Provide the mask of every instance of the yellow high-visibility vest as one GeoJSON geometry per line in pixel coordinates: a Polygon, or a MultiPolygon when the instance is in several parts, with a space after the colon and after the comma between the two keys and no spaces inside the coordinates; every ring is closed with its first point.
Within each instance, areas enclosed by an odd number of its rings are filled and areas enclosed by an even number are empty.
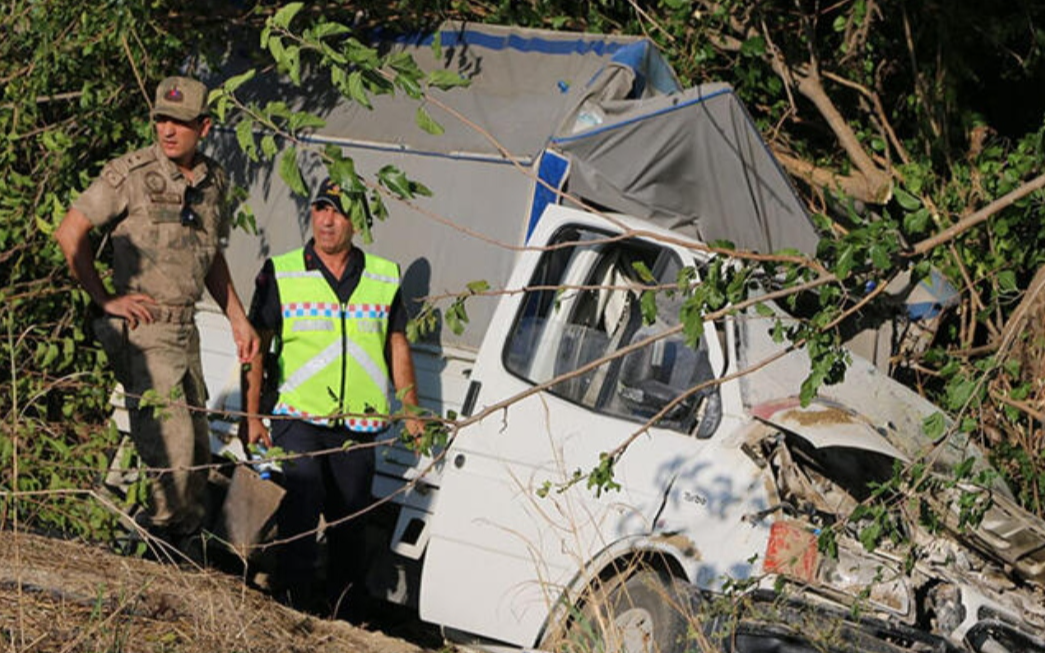
{"type": "Polygon", "coordinates": [[[273,258],[282,316],[281,347],[279,362],[279,398],[273,413],[295,416],[317,424],[340,426],[359,432],[377,432],[387,427],[389,374],[385,351],[391,305],[401,282],[398,264],[366,253],[364,269],[358,285],[347,302],[342,304],[320,270],[306,270],[303,248],[273,258]]]}

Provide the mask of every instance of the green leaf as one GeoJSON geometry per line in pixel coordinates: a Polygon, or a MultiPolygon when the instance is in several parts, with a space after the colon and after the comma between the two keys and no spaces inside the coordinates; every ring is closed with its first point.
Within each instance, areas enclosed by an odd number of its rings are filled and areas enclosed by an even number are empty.
{"type": "Polygon", "coordinates": [[[285,57],[285,50],[282,39],[278,37],[273,37],[268,40],[268,49],[274,61],[280,66],[285,57]]]}
{"type": "Polygon", "coordinates": [[[255,76],[255,69],[249,69],[249,70],[241,74],[228,79],[222,86],[225,92],[230,94],[234,93],[241,86],[255,76]]]}
{"type": "Polygon", "coordinates": [[[302,129],[313,128],[323,128],[326,124],[325,120],[308,112],[298,112],[293,114],[288,122],[288,127],[291,132],[297,132],[302,129]]]}
{"type": "Polygon", "coordinates": [[[41,232],[47,236],[51,236],[55,232],[56,227],[46,220],[40,216],[35,216],[36,225],[41,232]]]}
{"type": "Polygon", "coordinates": [[[246,233],[252,235],[257,235],[258,231],[257,226],[256,219],[253,211],[249,205],[241,204],[236,214],[232,225],[234,229],[241,229],[246,233]]]}
{"type": "Polygon", "coordinates": [[[57,358],[60,352],[56,344],[52,342],[47,346],[45,355],[40,364],[41,368],[47,369],[57,358]]]}
{"type": "Polygon", "coordinates": [[[489,290],[490,286],[488,282],[484,280],[478,280],[467,283],[468,290],[473,294],[479,294],[487,292],[489,290]]]}
{"type": "Polygon", "coordinates": [[[656,293],[651,290],[645,290],[640,297],[640,306],[643,319],[645,324],[655,324],[657,316],[657,310],[656,293]]]}
{"type": "Polygon", "coordinates": [[[799,396],[801,406],[805,407],[809,406],[812,400],[816,397],[820,384],[821,378],[819,374],[813,373],[806,378],[801,385],[799,396]]]}
{"type": "Polygon", "coordinates": [[[274,26],[287,29],[290,23],[293,19],[300,11],[304,6],[304,2],[293,2],[282,7],[269,19],[268,23],[274,26]]]}
{"type": "Polygon", "coordinates": [[[433,197],[433,192],[423,184],[415,180],[410,180],[410,189],[414,197],[415,196],[433,197]]]}
{"type": "Polygon", "coordinates": [[[428,85],[442,90],[446,90],[457,87],[466,87],[470,85],[470,81],[464,78],[455,72],[447,70],[441,69],[428,73],[427,78],[428,85]]]}
{"type": "Polygon", "coordinates": [[[837,276],[841,279],[847,279],[855,264],[856,248],[851,244],[847,244],[840,255],[834,271],[837,276]]]}
{"type": "Polygon", "coordinates": [[[262,153],[267,161],[270,159],[278,152],[278,146],[274,136],[270,134],[267,134],[262,137],[261,146],[262,153]]]}
{"type": "Polygon", "coordinates": [[[1016,277],[1015,273],[1011,270],[1003,270],[998,275],[997,280],[999,288],[1003,292],[1016,292],[1018,289],[1016,277]]]}
{"type": "Polygon", "coordinates": [[[424,106],[418,106],[415,115],[415,121],[420,128],[430,134],[437,135],[442,135],[446,130],[430,116],[424,106]]]}
{"type": "Polygon", "coordinates": [[[363,77],[361,71],[354,71],[348,75],[348,83],[347,87],[349,99],[354,101],[368,109],[372,109],[372,105],[364,86],[363,77]]]}
{"type": "Polygon", "coordinates": [[[901,207],[908,211],[915,211],[923,206],[920,199],[900,187],[896,187],[894,190],[894,195],[901,207]]]}
{"type": "Polygon", "coordinates": [[[374,69],[380,67],[380,64],[377,50],[363,44],[356,38],[350,38],[345,41],[343,47],[346,55],[350,61],[363,69],[374,69]]]}
{"type": "Polygon", "coordinates": [[[288,119],[294,114],[284,101],[269,101],[265,107],[265,114],[271,118],[279,118],[288,119]]]}
{"type": "Polygon", "coordinates": [[[948,384],[946,393],[948,406],[954,409],[964,408],[968,403],[982,391],[977,379],[964,377],[957,377],[948,384]]]}
{"type": "Polygon", "coordinates": [[[888,270],[892,265],[891,255],[888,247],[879,244],[871,246],[869,253],[873,264],[878,270],[888,270]]]}
{"type": "Polygon", "coordinates": [[[656,282],[656,280],[649,268],[643,261],[634,261],[631,266],[634,271],[639,275],[640,280],[645,283],[652,284],[656,282]]]}
{"type": "Polygon", "coordinates": [[[345,157],[337,146],[330,144],[324,149],[329,159],[327,166],[329,176],[339,184],[341,188],[352,192],[361,193],[365,192],[365,187],[359,178],[356,171],[354,161],[351,157],[345,157]]]}
{"type": "Polygon", "coordinates": [[[301,71],[300,48],[295,45],[286,49],[282,63],[285,67],[287,73],[295,86],[301,86],[301,71]]]}
{"type": "Polygon", "coordinates": [[[905,230],[911,233],[917,233],[922,232],[928,227],[930,220],[930,214],[928,210],[923,207],[913,212],[907,213],[904,217],[903,222],[905,230]]]}
{"type": "Polygon", "coordinates": [[[404,74],[400,74],[395,77],[394,84],[410,97],[419,100],[422,96],[422,90],[416,77],[404,74]]]}
{"type": "Polygon", "coordinates": [[[945,416],[940,412],[935,412],[923,420],[922,427],[925,434],[929,439],[936,440],[942,436],[946,428],[947,421],[945,416]]]}
{"type": "Polygon", "coordinates": [[[387,188],[401,199],[406,199],[412,197],[410,182],[403,171],[391,165],[386,165],[378,173],[378,178],[381,184],[387,188]]]}
{"type": "Polygon", "coordinates": [[[408,52],[397,52],[389,56],[387,60],[387,65],[401,75],[405,75],[415,80],[422,77],[422,72],[413,58],[408,52]]]}
{"type": "Polygon", "coordinates": [[[245,116],[236,126],[235,131],[238,143],[242,151],[247,154],[251,161],[258,161],[257,147],[253,131],[253,121],[245,116]]]}
{"type": "Polygon", "coordinates": [[[764,38],[759,36],[745,40],[742,44],[740,51],[743,56],[748,57],[762,57],[766,51],[766,43],[764,38]]]}
{"type": "Polygon", "coordinates": [[[445,316],[445,320],[448,326],[455,335],[461,335],[464,331],[464,327],[458,314],[453,305],[447,309],[445,316]]]}
{"type": "Polygon", "coordinates": [[[875,551],[882,537],[882,524],[877,521],[872,521],[860,531],[860,542],[866,551],[875,551]]]}
{"type": "Polygon", "coordinates": [[[350,202],[349,209],[349,216],[356,231],[360,236],[364,244],[370,244],[372,241],[372,235],[366,219],[366,199],[363,192],[348,192],[347,197],[350,202]]]}
{"type": "Polygon", "coordinates": [[[296,148],[290,146],[283,154],[281,158],[279,171],[282,179],[295,193],[301,196],[308,196],[308,192],[298,164],[296,148]]]}
{"type": "Polygon", "coordinates": [[[434,59],[438,61],[438,60],[442,59],[442,40],[440,31],[436,31],[433,37],[431,48],[434,59]]]}
{"type": "Polygon", "coordinates": [[[315,26],[312,31],[312,37],[319,40],[334,36],[345,34],[351,32],[350,28],[340,23],[334,22],[324,22],[315,26]]]}

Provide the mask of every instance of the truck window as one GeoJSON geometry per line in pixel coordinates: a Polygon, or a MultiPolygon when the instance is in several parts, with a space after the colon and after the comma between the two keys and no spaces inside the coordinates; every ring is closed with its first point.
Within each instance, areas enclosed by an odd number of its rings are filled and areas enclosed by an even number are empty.
{"type": "MultiPolygon", "coordinates": [[[[607,234],[588,229],[567,228],[559,232],[536,269],[506,344],[505,364],[510,372],[534,384],[553,383],[548,392],[593,410],[643,423],[662,412],[686,391],[714,377],[704,341],[695,349],[687,346],[680,334],[656,338],[677,324],[682,298],[659,293],[656,320],[648,325],[643,320],[639,297],[649,284],[642,280],[634,265],[639,262],[652,272],[658,283],[674,284],[682,264],[675,252],[635,239],[615,241],[607,234]],[[626,347],[635,350],[598,365],[594,362],[626,347]]],[[[659,426],[686,432],[693,430],[704,394],[699,392],[670,407],[657,422],[659,426]]]]}

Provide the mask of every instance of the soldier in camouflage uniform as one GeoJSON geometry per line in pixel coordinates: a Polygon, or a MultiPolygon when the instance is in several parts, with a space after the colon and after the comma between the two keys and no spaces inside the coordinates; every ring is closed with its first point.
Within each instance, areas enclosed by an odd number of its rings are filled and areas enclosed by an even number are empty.
{"type": "Polygon", "coordinates": [[[194,307],[205,285],[229,319],[241,362],[255,357],[259,342],[234,288],[222,250],[230,233],[230,209],[226,171],[196,148],[212,126],[206,109],[207,89],[202,83],[186,77],[170,77],[159,83],[153,113],[157,143],[110,161],[89,188],[73,202],[55,235],[73,273],[105,316],[94,321],[95,331],[125,389],[134,443],[152,478],[150,526],[178,545],[199,532],[205,509],[206,468],[210,458],[208,426],[204,411],[207,398],[199,351],[199,335],[194,322],[194,307]],[[97,271],[88,236],[92,227],[112,226],[114,295],[107,290],[97,271]],[[171,403],[163,408],[139,407],[141,397],[150,389],[171,403]]]}

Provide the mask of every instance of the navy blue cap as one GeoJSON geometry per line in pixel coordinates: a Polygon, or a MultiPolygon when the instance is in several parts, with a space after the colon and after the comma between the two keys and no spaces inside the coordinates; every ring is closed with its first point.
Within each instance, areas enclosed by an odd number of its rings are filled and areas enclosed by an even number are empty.
{"type": "Polygon", "coordinates": [[[339,185],[333,181],[328,176],[320,185],[312,201],[312,204],[320,204],[324,203],[328,204],[338,211],[344,214],[345,210],[342,204],[342,191],[339,185]]]}

